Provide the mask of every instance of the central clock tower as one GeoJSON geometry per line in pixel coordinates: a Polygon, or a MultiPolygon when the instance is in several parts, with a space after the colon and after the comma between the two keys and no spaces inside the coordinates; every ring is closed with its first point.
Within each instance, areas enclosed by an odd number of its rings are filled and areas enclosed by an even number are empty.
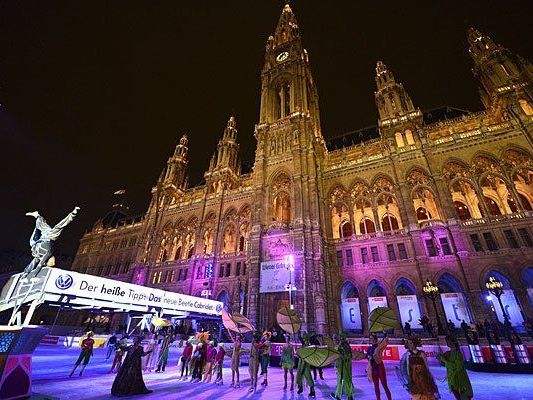
{"type": "Polygon", "coordinates": [[[251,235],[248,264],[250,269],[248,316],[261,327],[268,328],[275,325],[275,316],[279,307],[289,303],[289,291],[270,292],[260,285],[262,263],[294,259],[294,266],[291,281],[295,287],[291,297],[291,304],[301,317],[305,328],[325,333],[329,320],[326,300],[326,268],[327,258],[324,253],[325,243],[322,229],[324,217],[321,213],[323,200],[322,173],[326,147],[321,132],[317,90],[309,65],[309,56],[302,44],[299,27],[294,14],[289,5],[285,5],[274,33],[267,41],[264,65],[261,76],[261,101],[259,121],[255,129],[257,144],[256,156],[253,170],[255,211],[251,235]]]}

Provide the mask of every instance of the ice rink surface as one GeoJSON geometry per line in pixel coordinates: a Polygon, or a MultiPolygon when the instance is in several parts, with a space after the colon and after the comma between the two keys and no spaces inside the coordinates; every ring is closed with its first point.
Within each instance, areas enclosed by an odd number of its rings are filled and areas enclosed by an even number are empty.
{"type": "MultiPolygon", "coordinates": [[[[62,347],[40,345],[36,350],[33,359],[33,399],[83,400],[88,399],[115,399],[109,393],[115,374],[108,373],[112,360],[105,361],[105,349],[96,349],[93,356],[82,377],[78,377],[77,373],[70,379],[68,375],[79,353],[79,349],[66,349],[62,347]]],[[[269,369],[269,383],[267,387],[258,386],[258,391],[254,394],[247,393],[250,382],[246,366],[241,367],[241,389],[230,389],[231,376],[228,357],[225,362],[223,386],[217,386],[212,383],[191,383],[177,381],[178,367],[178,353],[171,352],[169,363],[165,373],[148,373],[144,375],[146,386],[154,392],[149,395],[135,396],[130,398],[195,400],[278,399],[284,400],[295,399],[307,399],[307,389],[302,396],[293,391],[283,391],[283,371],[275,366],[269,369]]],[[[474,399],[493,400],[533,400],[533,375],[498,374],[469,372],[474,391],[474,399]]],[[[374,387],[366,378],[364,362],[353,363],[353,380],[355,388],[355,399],[375,399],[374,387]]],[[[318,381],[316,388],[317,399],[328,399],[335,386],[335,370],[331,367],[324,370],[324,381],[318,381]]],[[[387,363],[388,382],[394,400],[411,399],[399,382],[394,369],[397,363],[387,363]]],[[[438,385],[442,399],[454,399],[448,391],[444,368],[436,366],[431,368],[438,385]]],[[[382,399],[387,399],[382,392],[382,399]]]]}

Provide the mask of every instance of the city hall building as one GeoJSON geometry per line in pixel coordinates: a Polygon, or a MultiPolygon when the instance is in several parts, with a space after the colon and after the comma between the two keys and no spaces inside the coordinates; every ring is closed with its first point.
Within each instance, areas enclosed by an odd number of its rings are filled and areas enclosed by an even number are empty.
{"type": "Polygon", "coordinates": [[[416,328],[421,314],[435,320],[435,310],[422,289],[428,280],[439,288],[435,306],[442,320],[451,319],[457,326],[463,321],[504,318],[498,300],[484,288],[489,276],[503,282],[502,303],[513,325],[520,326],[525,318],[533,315],[533,65],[473,28],[468,33],[469,51],[485,110],[473,113],[447,107],[426,112],[418,108],[403,85],[384,63],[377,61],[375,101],[379,116],[377,127],[326,140],[321,129],[317,84],[312,74],[295,15],[287,4],[272,35],[268,38],[261,82],[259,120],[255,127],[256,148],[253,166],[249,172],[240,167],[237,122],[232,116],[221,130],[221,139],[204,175],[205,184],[188,186],[187,169],[189,157],[203,157],[202,149],[189,149],[187,136],[183,134],[152,191],[152,200],[145,215],[133,219],[116,210],[100,220],[83,236],[72,268],[76,271],[223,301],[228,307],[242,312],[260,327],[272,327],[278,307],[291,303],[309,330],[332,332],[342,327],[352,333],[366,332],[369,311],[378,306],[391,306],[402,320],[416,328]]]}

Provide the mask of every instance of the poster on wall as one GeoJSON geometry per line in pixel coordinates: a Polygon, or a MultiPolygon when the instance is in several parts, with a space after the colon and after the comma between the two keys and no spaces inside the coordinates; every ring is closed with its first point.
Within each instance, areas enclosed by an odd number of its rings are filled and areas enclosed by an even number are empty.
{"type": "MultiPolygon", "coordinates": [[[[508,318],[512,326],[521,327],[524,321],[521,312],[520,308],[516,300],[513,290],[504,290],[501,296],[501,300],[508,318]]],[[[504,319],[502,312],[501,307],[496,296],[490,295],[493,306],[499,321],[503,323],[504,319]]]]}
{"type": "Polygon", "coordinates": [[[341,305],[341,317],[342,321],[343,329],[348,330],[362,330],[362,325],[359,298],[347,298],[342,300],[341,305]]]}
{"type": "Polygon", "coordinates": [[[420,322],[421,315],[418,301],[416,295],[403,295],[397,297],[398,304],[402,326],[407,322],[409,323],[412,329],[422,329],[420,322]]]}
{"type": "Polygon", "coordinates": [[[442,293],[441,298],[442,304],[445,311],[446,316],[446,320],[451,320],[457,328],[458,328],[464,319],[469,324],[471,321],[466,304],[464,296],[462,293],[442,293]]]}
{"type": "Polygon", "coordinates": [[[387,299],[384,295],[379,297],[368,297],[368,301],[369,313],[371,313],[375,308],[380,307],[388,307],[387,299]]]}
{"type": "Polygon", "coordinates": [[[286,263],[282,260],[262,262],[260,266],[260,293],[283,292],[287,290],[286,287],[290,280],[290,272],[286,263]]]}

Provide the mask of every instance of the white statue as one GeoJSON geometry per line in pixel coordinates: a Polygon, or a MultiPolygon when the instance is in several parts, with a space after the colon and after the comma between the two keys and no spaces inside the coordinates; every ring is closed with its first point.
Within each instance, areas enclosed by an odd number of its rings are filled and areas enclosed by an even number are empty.
{"type": "Polygon", "coordinates": [[[38,211],[30,212],[25,215],[37,218],[34,230],[30,239],[30,245],[33,259],[25,269],[23,277],[27,277],[31,275],[34,277],[38,275],[42,268],[47,265],[48,262],[53,255],[53,243],[60,235],[62,231],[74,218],[80,208],[76,206],[73,211],[53,227],[50,227],[44,218],[40,215],[38,211]]]}

